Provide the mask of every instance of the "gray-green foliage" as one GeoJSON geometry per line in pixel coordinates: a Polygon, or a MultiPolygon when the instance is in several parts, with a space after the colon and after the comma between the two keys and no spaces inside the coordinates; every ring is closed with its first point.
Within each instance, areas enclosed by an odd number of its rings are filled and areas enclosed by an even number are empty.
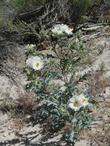
{"type": "MultiPolygon", "coordinates": [[[[64,127],[67,122],[72,126],[71,131],[68,133],[64,133],[65,140],[67,141],[68,145],[75,142],[76,138],[76,136],[82,128],[83,129],[89,127],[91,122],[91,117],[88,112],[88,107],[84,108],[82,108],[77,112],[68,108],[68,101],[73,95],[74,94],[79,94],[83,92],[83,90],[85,90],[85,96],[87,96],[87,98],[90,98],[90,95],[88,95],[87,89],[84,89],[78,87],[79,82],[76,77],[75,74],[80,66],[85,65],[85,63],[87,59],[87,48],[85,48],[81,41],[79,37],[81,35],[75,36],[69,39],[66,35],[62,36],[53,35],[50,33],[48,37],[43,38],[41,35],[42,39],[41,43],[43,43],[43,40],[47,41],[51,46],[52,51],[55,56],[53,55],[46,55],[42,54],[42,51],[37,51],[34,49],[29,50],[27,53],[29,56],[32,55],[36,56],[36,55],[41,57],[45,60],[45,64],[44,68],[40,71],[35,71],[29,68],[26,68],[25,70],[29,84],[26,85],[27,89],[33,90],[36,94],[38,100],[41,106],[40,105],[40,110],[34,109],[34,113],[33,115],[35,119],[36,120],[40,121],[44,121],[45,119],[48,128],[46,129],[56,132],[60,130],[64,127]],[[59,80],[64,83],[64,84],[63,88],[59,87],[59,85],[55,85],[54,83],[49,84],[53,80],[59,80]]],[[[39,45],[38,44],[37,49],[39,49],[39,45]]]]}

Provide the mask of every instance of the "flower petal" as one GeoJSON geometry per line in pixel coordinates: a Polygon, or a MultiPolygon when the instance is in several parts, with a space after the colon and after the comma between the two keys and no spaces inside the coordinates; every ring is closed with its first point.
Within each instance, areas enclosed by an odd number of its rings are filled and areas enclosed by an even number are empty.
{"type": "Polygon", "coordinates": [[[36,70],[41,70],[42,69],[44,64],[40,57],[38,56],[32,56],[26,60],[26,62],[27,66],[28,66],[33,69],[36,70]]]}

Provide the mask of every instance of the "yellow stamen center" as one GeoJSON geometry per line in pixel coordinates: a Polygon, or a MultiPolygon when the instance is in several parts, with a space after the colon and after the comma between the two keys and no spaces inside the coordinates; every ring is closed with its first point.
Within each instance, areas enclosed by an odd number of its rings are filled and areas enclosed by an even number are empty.
{"type": "Polygon", "coordinates": [[[80,106],[80,104],[76,99],[74,103],[73,101],[73,105],[76,107],[80,106]]]}
{"type": "Polygon", "coordinates": [[[36,63],[36,67],[39,67],[39,63],[36,63]]]}

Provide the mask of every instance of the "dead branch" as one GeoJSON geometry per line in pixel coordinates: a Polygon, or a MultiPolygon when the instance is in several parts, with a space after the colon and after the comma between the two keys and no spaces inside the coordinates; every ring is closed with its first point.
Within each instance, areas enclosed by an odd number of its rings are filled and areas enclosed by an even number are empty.
{"type": "Polygon", "coordinates": [[[45,7],[43,6],[41,6],[31,11],[19,14],[15,17],[14,22],[19,21],[17,20],[28,22],[31,20],[29,19],[33,20],[31,19],[35,19],[36,16],[42,15],[42,14],[44,11],[45,7]]]}

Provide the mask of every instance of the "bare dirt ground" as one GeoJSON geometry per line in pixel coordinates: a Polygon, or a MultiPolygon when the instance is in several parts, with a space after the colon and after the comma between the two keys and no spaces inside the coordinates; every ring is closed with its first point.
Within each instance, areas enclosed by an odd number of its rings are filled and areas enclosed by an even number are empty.
{"type": "MultiPolygon", "coordinates": [[[[95,87],[94,88],[93,90],[94,94],[99,90],[103,90],[103,91],[100,97],[96,99],[97,103],[98,103],[98,107],[94,109],[93,113],[94,117],[94,121],[92,124],[90,129],[86,130],[82,133],[80,138],[79,141],[74,145],[77,146],[110,146],[110,81],[109,83],[110,75],[110,27],[108,26],[104,26],[100,28],[99,28],[92,32],[89,32],[88,35],[84,35],[82,39],[89,46],[87,47],[91,49],[93,62],[90,68],[89,69],[84,71],[84,73],[86,72],[100,69],[100,68],[103,63],[103,73],[101,73],[98,77],[100,76],[100,78],[97,85],[91,82],[91,86],[95,87]],[[101,80],[102,82],[99,81],[101,80]]],[[[4,42],[2,37],[0,37],[0,93],[0,106],[3,104],[4,100],[11,99],[11,100],[15,100],[21,96],[25,95],[25,91],[24,87],[26,83],[26,78],[24,74],[23,73],[23,68],[25,64],[25,60],[26,58],[25,53],[26,49],[24,46],[16,45],[18,44],[5,40],[4,42]]],[[[10,112],[4,113],[0,110],[0,146],[41,146],[45,145],[52,146],[62,146],[65,144],[61,142],[60,141],[61,135],[60,133],[53,136],[49,136],[48,134],[44,135],[43,136],[41,132],[42,130],[39,124],[34,126],[30,123],[26,124],[21,121],[19,117],[18,117],[17,121],[16,119],[12,119],[10,115],[10,112]]],[[[98,76],[93,76],[92,81],[97,79],[97,77],[98,76]]]]}

